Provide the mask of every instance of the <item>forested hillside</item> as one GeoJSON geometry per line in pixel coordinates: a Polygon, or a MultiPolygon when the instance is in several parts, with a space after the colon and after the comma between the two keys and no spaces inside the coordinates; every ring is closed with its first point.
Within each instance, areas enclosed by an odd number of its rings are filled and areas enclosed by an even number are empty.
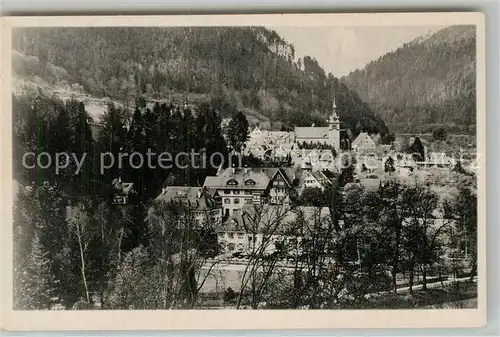
{"type": "Polygon", "coordinates": [[[370,63],[364,69],[354,71],[341,80],[356,91],[385,122],[390,128],[400,132],[430,132],[438,126],[445,126],[449,131],[457,133],[475,133],[476,95],[476,42],[474,26],[452,26],[441,30],[428,37],[416,39],[393,52],[389,53],[370,63]]]}
{"type": "Polygon", "coordinates": [[[96,97],[106,97],[132,106],[138,96],[150,101],[188,96],[191,103],[198,104],[207,101],[225,117],[233,115],[236,110],[243,111],[253,123],[282,128],[298,125],[322,124],[329,113],[332,99],[332,88],[335,89],[339,113],[345,127],[350,127],[354,134],[364,130],[371,132],[387,132],[385,125],[356,94],[330,74],[326,74],[314,58],[308,57],[295,61],[294,47],[273,31],[258,27],[227,28],[223,27],[181,27],[177,28],[45,28],[15,30],[13,36],[13,47],[18,53],[14,63],[16,74],[20,77],[38,77],[54,85],[59,83],[82,87],[85,92],[96,97]]]}

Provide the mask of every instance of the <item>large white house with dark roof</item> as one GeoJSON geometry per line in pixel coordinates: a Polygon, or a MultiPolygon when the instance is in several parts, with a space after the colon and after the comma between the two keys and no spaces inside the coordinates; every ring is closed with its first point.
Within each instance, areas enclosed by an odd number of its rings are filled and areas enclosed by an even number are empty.
{"type": "Polygon", "coordinates": [[[297,179],[300,174],[299,170],[292,168],[227,168],[221,172],[216,176],[207,176],[203,186],[209,193],[221,199],[224,216],[229,216],[239,212],[243,207],[251,205],[261,205],[265,203],[278,204],[285,204],[290,202],[290,198],[293,198],[296,194],[297,179]]]}
{"type": "Polygon", "coordinates": [[[330,212],[328,207],[322,207],[322,208],[307,206],[292,207],[287,205],[263,205],[258,207],[252,206],[246,206],[239,212],[231,216],[224,220],[222,225],[217,230],[218,241],[225,253],[233,253],[237,252],[246,254],[256,250],[262,250],[262,254],[272,254],[276,249],[276,242],[287,242],[289,249],[288,253],[292,254],[300,252],[300,244],[302,230],[298,228],[293,229],[297,224],[298,221],[307,228],[316,226],[320,224],[328,224],[330,220],[330,212]],[[297,246],[294,253],[293,245],[297,246]]]}

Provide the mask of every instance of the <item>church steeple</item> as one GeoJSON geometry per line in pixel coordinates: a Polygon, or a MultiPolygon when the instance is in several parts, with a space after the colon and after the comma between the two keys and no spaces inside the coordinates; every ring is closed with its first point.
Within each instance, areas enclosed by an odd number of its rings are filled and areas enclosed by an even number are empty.
{"type": "Polygon", "coordinates": [[[332,106],[331,104],[332,109],[331,114],[328,121],[329,127],[328,135],[329,143],[337,152],[340,148],[340,122],[339,118],[337,114],[336,95],[334,85],[334,79],[332,79],[332,106]]]}
{"type": "Polygon", "coordinates": [[[338,119],[337,111],[336,98],[336,94],[334,84],[334,82],[332,82],[332,115],[333,119],[339,120],[338,119]]]}
{"type": "Polygon", "coordinates": [[[337,112],[337,108],[336,101],[335,92],[336,91],[332,90],[333,99],[332,100],[332,110],[330,118],[330,123],[334,123],[338,121],[339,119],[337,112]]]}

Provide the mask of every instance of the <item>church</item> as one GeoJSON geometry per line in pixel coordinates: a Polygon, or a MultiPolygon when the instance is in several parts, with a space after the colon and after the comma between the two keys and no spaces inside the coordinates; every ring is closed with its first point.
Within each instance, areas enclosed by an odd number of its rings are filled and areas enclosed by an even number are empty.
{"type": "Polygon", "coordinates": [[[337,151],[340,149],[340,139],[341,135],[340,122],[337,112],[337,108],[334,96],[332,107],[332,113],[328,120],[328,127],[315,127],[314,125],[310,127],[295,127],[294,132],[294,143],[299,144],[307,143],[318,144],[316,143],[328,145],[337,151]]]}

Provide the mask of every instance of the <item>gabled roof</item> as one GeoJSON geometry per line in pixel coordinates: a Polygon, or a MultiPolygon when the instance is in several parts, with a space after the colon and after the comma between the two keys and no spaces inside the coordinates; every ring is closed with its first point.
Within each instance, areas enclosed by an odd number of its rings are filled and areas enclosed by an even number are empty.
{"type": "Polygon", "coordinates": [[[336,175],[335,175],[329,171],[325,170],[323,171],[311,171],[308,176],[312,176],[316,181],[324,187],[332,186],[333,185],[333,181],[336,179],[336,175]]]}
{"type": "Polygon", "coordinates": [[[374,146],[376,145],[372,138],[367,134],[368,133],[363,132],[358,135],[358,136],[352,143],[351,145],[354,146],[364,146],[362,145],[369,146],[374,146]]]}
{"type": "Polygon", "coordinates": [[[134,184],[130,182],[123,182],[119,179],[114,179],[112,182],[113,189],[117,192],[124,195],[127,195],[133,192],[133,186],[134,184]]]}
{"type": "Polygon", "coordinates": [[[321,207],[303,206],[293,207],[277,205],[264,205],[259,207],[251,206],[247,206],[242,209],[240,213],[233,215],[226,219],[218,232],[235,232],[267,234],[277,235],[290,230],[293,224],[299,219],[303,219],[306,226],[312,226],[316,220],[325,223],[324,219],[330,215],[329,207],[321,207]]]}
{"type": "Polygon", "coordinates": [[[324,139],[328,138],[329,127],[295,127],[294,132],[295,130],[295,136],[297,140],[302,139],[308,139],[313,138],[320,139],[324,139]]]}
{"type": "Polygon", "coordinates": [[[228,168],[222,172],[217,176],[207,176],[203,186],[210,189],[221,189],[238,187],[248,189],[266,189],[269,184],[270,179],[268,175],[260,168],[257,169],[253,168],[235,169],[237,168],[228,168]],[[244,184],[249,181],[253,181],[255,184],[244,184]]]}
{"type": "Polygon", "coordinates": [[[293,184],[293,180],[297,177],[297,169],[293,167],[286,167],[282,168],[266,168],[265,172],[267,173],[270,179],[270,182],[274,180],[278,175],[282,176],[289,186],[290,188],[293,184]]]}
{"type": "Polygon", "coordinates": [[[162,192],[156,199],[158,201],[162,201],[176,203],[181,204],[193,210],[198,211],[203,211],[213,209],[218,206],[214,199],[210,195],[210,194],[201,187],[172,186],[167,186],[162,192]]]}

